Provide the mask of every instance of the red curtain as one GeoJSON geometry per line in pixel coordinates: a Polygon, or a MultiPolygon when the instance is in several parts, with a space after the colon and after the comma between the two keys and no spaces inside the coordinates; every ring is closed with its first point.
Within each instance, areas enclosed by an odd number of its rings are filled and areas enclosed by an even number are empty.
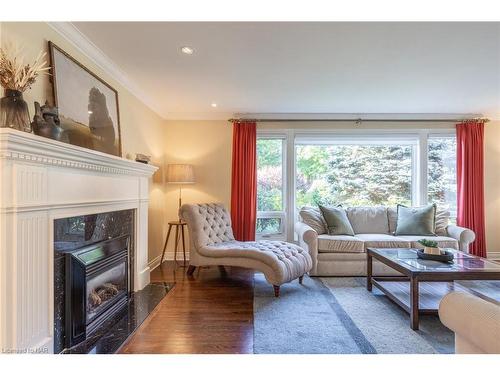
{"type": "Polygon", "coordinates": [[[482,257],[486,257],[485,225],[484,202],[484,154],[483,146],[484,134],[484,121],[480,120],[469,120],[456,125],[457,135],[457,202],[458,206],[457,225],[468,228],[474,231],[476,235],[475,241],[470,245],[469,252],[482,257]]]}
{"type": "Polygon", "coordinates": [[[233,121],[233,128],[232,172],[231,199],[231,215],[233,232],[236,239],[242,241],[251,241],[255,240],[257,186],[256,171],[256,121],[233,121]]]}

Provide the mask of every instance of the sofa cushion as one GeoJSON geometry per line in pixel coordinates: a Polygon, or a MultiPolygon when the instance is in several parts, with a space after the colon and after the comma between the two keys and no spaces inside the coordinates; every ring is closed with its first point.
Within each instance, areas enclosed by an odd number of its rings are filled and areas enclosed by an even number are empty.
{"type": "Polygon", "coordinates": [[[372,207],[351,207],[346,209],[346,213],[355,233],[380,233],[385,234],[389,233],[389,229],[387,207],[381,206],[374,206],[372,207]]]}
{"type": "Polygon", "coordinates": [[[322,215],[321,211],[316,207],[310,207],[306,206],[301,208],[299,212],[301,219],[305,224],[309,226],[319,234],[323,234],[327,233],[327,224],[325,220],[322,215]]]}
{"type": "Polygon", "coordinates": [[[435,226],[435,231],[436,235],[441,236],[446,236],[448,235],[447,230],[448,224],[449,226],[450,211],[447,209],[443,209],[438,207],[436,211],[435,226]]]}
{"type": "Polygon", "coordinates": [[[364,245],[364,241],[358,238],[352,236],[344,235],[330,235],[324,234],[318,236],[318,252],[323,253],[333,253],[331,252],[340,253],[363,253],[365,250],[364,245]]]}
{"type": "MultiPolygon", "coordinates": [[[[438,206],[436,212],[436,216],[435,231],[436,235],[441,236],[448,236],[447,228],[449,224],[450,213],[448,209],[438,206]]],[[[389,233],[394,234],[396,230],[397,220],[397,207],[388,207],[387,211],[389,226],[389,233]]]]}
{"type": "Polygon", "coordinates": [[[364,241],[365,249],[369,247],[382,248],[410,248],[411,242],[402,238],[386,234],[356,234],[355,237],[363,241],[364,241]]]}
{"type": "Polygon", "coordinates": [[[436,246],[443,248],[449,248],[458,249],[458,241],[454,238],[443,236],[418,236],[402,235],[398,237],[407,241],[411,242],[411,248],[423,248],[424,246],[417,242],[420,240],[425,239],[429,240],[436,241],[438,245],[436,246]]]}
{"type": "Polygon", "coordinates": [[[326,222],[328,230],[328,234],[333,235],[354,235],[354,232],[349,220],[345,211],[342,207],[327,207],[320,205],[319,207],[326,222]]]}
{"type": "Polygon", "coordinates": [[[390,206],[392,207],[388,207],[387,212],[388,218],[389,232],[390,234],[394,234],[396,229],[397,221],[397,207],[390,206]]]}
{"type": "Polygon", "coordinates": [[[435,236],[436,203],[422,207],[407,207],[403,205],[398,205],[397,208],[398,216],[395,235],[412,235],[435,236]]]}

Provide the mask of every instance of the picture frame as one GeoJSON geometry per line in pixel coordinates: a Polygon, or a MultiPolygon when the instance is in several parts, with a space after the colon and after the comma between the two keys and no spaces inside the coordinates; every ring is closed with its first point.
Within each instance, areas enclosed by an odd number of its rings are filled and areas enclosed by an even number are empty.
{"type": "Polygon", "coordinates": [[[60,124],[65,136],[61,140],[68,143],[117,156],[122,157],[118,91],[54,43],[48,41],[51,66],[51,76],[54,104],[58,109],[60,124]]]}

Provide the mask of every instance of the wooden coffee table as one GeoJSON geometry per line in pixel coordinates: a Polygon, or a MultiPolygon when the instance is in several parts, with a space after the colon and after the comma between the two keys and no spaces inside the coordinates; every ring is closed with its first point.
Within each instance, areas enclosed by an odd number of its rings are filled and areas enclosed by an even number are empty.
{"type": "Polygon", "coordinates": [[[417,257],[416,249],[393,249],[367,248],[367,290],[371,292],[373,284],[390,299],[410,314],[410,327],[417,331],[419,327],[419,314],[437,314],[439,303],[444,295],[452,291],[465,291],[475,294],[492,301],[500,301],[500,281],[478,281],[471,284],[454,282],[460,280],[500,280],[500,265],[482,258],[453,250],[455,257],[453,262],[445,263],[434,261],[422,260],[417,257]],[[403,276],[389,277],[373,277],[372,268],[374,258],[393,269],[400,272],[403,276]]]}

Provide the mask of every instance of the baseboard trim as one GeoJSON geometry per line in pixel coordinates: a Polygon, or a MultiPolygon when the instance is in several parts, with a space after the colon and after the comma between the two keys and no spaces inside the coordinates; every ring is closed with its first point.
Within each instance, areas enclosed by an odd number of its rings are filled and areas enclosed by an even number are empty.
{"type": "Polygon", "coordinates": [[[138,291],[143,289],[145,287],[150,283],[150,274],[151,270],[149,266],[148,265],[145,269],[139,272],[136,279],[138,285],[134,285],[134,291],[138,291]]]}
{"type": "Polygon", "coordinates": [[[489,259],[496,260],[500,260],[500,252],[488,252],[488,254],[487,258],[489,259]]]}
{"type": "MultiPolygon", "coordinates": [[[[151,260],[148,264],[149,267],[151,271],[152,271],[160,265],[161,255],[158,255],[158,256],[151,260]]],[[[165,255],[164,261],[173,261],[174,259],[174,252],[166,252],[165,255]]],[[[178,263],[183,261],[182,254],[178,250],[177,255],[177,259],[178,263]]],[[[186,253],[186,262],[189,262],[189,255],[190,254],[186,253]]]]}
{"type": "Polygon", "coordinates": [[[160,255],[156,257],[149,262],[148,265],[151,271],[152,271],[160,265],[161,255],[160,255]]]}

